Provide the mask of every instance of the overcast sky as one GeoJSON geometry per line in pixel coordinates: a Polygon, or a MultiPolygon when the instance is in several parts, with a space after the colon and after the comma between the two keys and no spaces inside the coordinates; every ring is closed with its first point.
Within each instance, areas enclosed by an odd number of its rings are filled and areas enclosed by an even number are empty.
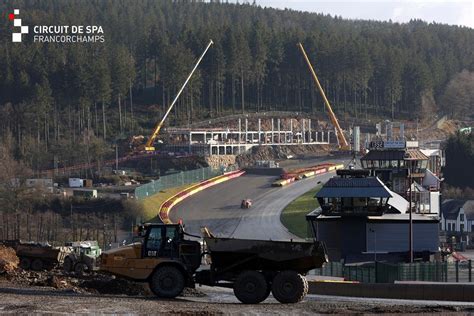
{"type": "MultiPolygon", "coordinates": [[[[356,0],[337,0],[333,1],[325,0],[256,0],[258,5],[284,9],[287,8],[297,10],[321,13],[341,16],[344,18],[374,20],[391,20],[394,22],[407,22],[411,19],[417,18],[429,22],[445,23],[446,24],[468,26],[474,29],[474,0],[433,0],[429,1],[423,0],[368,0],[364,1],[356,0]]],[[[244,1],[240,0],[239,3],[253,1],[244,1]]]]}

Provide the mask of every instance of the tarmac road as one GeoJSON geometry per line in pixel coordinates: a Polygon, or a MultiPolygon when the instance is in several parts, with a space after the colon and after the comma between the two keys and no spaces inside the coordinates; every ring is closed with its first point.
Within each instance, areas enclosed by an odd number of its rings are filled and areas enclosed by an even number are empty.
{"type": "Polygon", "coordinates": [[[239,223],[231,237],[239,238],[271,240],[281,240],[300,239],[299,237],[289,232],[280,220],[280,215],[283,209],[293,200],[318,185],[318,182],[325,182],[330,178],[335,175],[335,171],[316,177],[297,181],[288,186],[269,191],[264,195],[258,197],[251,209],[246,210],[242,210],[242,215],[239,223]]]}
{"type": "MultiPolygon", "coordinates": [[[[181,218],[186,226],[186,231],[192,234],[200,235],[200,228],[206,226],[217,236],[249,239],[278,240],[300,239],[292,234],[281,224],[280,215],[285,206],[299,196],[316,186],[319,181],[324,182],[336,174],[332,172],[324,175],[298,181],[286,187],[271,187],[271,183],[275,180],[275,176],[245,175],[204,190],[178,204],[170,213],[170,218],[175,223],[181,218]],[[240,209],[241,199],[252,198],[253,204],[250,209],[240,209]]],[[[342,162],[347,163],[348,159],[331,159],[332,162],[342,162]]],[[[316,163],[322,163],[318,158],[316,163]]]]}

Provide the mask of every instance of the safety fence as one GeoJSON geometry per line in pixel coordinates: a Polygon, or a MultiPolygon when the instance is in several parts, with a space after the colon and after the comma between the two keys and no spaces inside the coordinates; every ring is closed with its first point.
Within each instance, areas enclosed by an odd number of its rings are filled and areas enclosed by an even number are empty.
{"type": "Polygon", "coordinates": [[[188,184],[196,183],[208,179],[221,175],[224,173],[222,170],[217,170],[210,167],[196,169],[195,170],[183,171],[161,177],[148,183],[135,188],[135,199],[142,199],[157,193],[163,190],[170,188],[182,186],[188,184]]]}
{"type": "Polygon", "coordinates": [[[361,265],[345,265],[339,262],[329,262],[319,269],[314,269],[314,274],[324,276],[341,277],[349,281],[356,281],[366,283],[392,283],[396,281],[420,281],[443,282],[473,282],[473,275],[472,260],[465,261],[445,262],[427,262],[405,263],[394,263],[374,262],[361,265]]]}

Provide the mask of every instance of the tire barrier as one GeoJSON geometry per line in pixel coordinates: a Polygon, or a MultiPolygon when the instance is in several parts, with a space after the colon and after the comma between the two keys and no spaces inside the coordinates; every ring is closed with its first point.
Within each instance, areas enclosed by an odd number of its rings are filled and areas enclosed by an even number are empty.
{"type": "Polygon", "coordinates": [[[273,185],[271,186],[280,187],[285,186],[295,181],[296,178],[294,177],[286,179],[281,179],[277,180],[271,184],[273,185]]]}
{"type": "Polygon", "coordinates": [[[285,173],[281,174],[280,179],[279,179],[272,183],[272,186],[277,187],[282,187],[290,184],[295,181],[300,180],[304,178],[309,178],[318,175],[333,171],[344,168],[344,164],[336,164],[328,163],[326,164],[319,165],[312,167],[293,171],[290,173],[285,173]]]}
{"type": "Polygon", "coordinates": [[[185,199],[205,189],[218,184],[243,175],[246,171],[239,170],[230,172],[201,182],[186,189],[178,193],[167,200],[161,204],[158,215],[163,223],[167,224],[171,224],[172,222],[169,218],[169,213],[173,207],[185,199]]]}

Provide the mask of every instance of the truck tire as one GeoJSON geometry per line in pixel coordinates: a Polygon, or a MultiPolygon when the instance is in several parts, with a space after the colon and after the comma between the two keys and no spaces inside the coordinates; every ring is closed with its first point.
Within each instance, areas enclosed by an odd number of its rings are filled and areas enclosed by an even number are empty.
{"type": "Polygon", "coordinates": [[[81,276],[87,271],[87,266],[83,263],[80,262],[76,264],[74,268],[74,272],[78,275],[81,276]]]}
{"type": "Polygon", "coordinates": [[[42,271],[44,268],[44,263],[42,259],[36,258],[31,263],[31,269],[35,271],[42,271]]]}
{"type": "Polygon", "coordinates": [[[233,286],[234,294],[238,300],[245,304],[257,304],[265,300],[269,296],[270,292],[268,289],[269,288],[265,278],[262,274],[256,271],[245,271],[240,273],[235,281],[233,286]]]}
{"type": "Polygon", "coordinates": [[[21,257],[20,260],[20,267],[24,270],[29,270],[31,267],[31,260],[29,258],[25,257],[21,257]]]}
{"type": "Polygon", "coordinates": [[[63,264],[63,268],[64,272],[72,272],[73,268],[73,264],[72,259],[71,259],[68,257],[66,257],[63,264]]]}
{"type": "Polygon", "coordinates": [[[306,278],[297,272],[288,270],[289,271],[283,271],[277,274],[273,280],[272,285],[272,293],[276,300],[277,300],[281,303],[296,303],[301,301],[306,295],[308,291],[308,284],[306,278]]]}
{"type": "Polygon", "coordinates": [[[149,283],[151,291],[158,297],[167,298],[174,298],[181,294],[185,286],[185,278],[182,272],[178,268],[171,266],[164,266],[157,269],[153,274],[151,278],[149,283]]]}

